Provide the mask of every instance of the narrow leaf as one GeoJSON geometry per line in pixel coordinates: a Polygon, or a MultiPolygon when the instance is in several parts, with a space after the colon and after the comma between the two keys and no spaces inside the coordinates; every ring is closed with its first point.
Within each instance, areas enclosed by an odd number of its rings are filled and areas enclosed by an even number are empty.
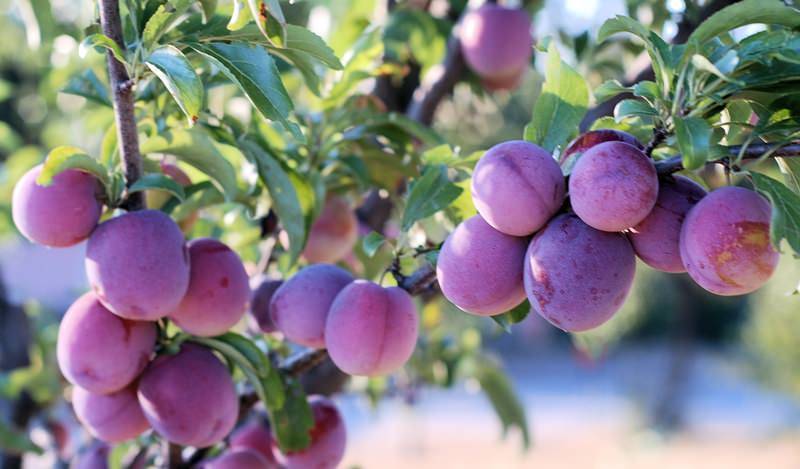
{"type": "Polygon", "coordinates": [[[50,185],[54,177],[65,170],[72,169],[82,170],[95,176],[104,186],[108,187],[110,177],[105,167],[98,161],[90,156],[82,150],[78,148],[69,146],[60,146],[50,151],[45,160],[42,171],[38,177],[36,183],[45,186],[50,185]]]}
{"type": "Polygon", "coordinates": [[[111,108],[112,104],[108,90],[106,86],[97,76],[92,69],[87,69],[79,75],[73,76],[67,83],[66,87],[61,90],[62,93],[71,94],[83,97],[87,99],[111,108]]]}
{"type": "Polygon", "coordinates": [[[675,130],[678,146],[682,154],[682,161],[685,168],[691,170],[700,168],[705,164],[710,153],[711,147],[712,128],[705,120],[697,117],[689,117],[681,119],[674,119],[675,130]]]}
{"type": "Polygon", "coordinates": [[[203,104],[204,91],[203,84],[191,65],[182,52],[173,46],[165,46],[157,49],[148,56],[145,62],[148,67],[162,82],[187,117],[191,126],[198,120],[203,104]]]}
{"type": "Polygon", "coordinates": [[[159,6],[155,13],[149,18],[142,32],[142,44],[146,50],[151,50],[158,42],[164,33],[168,31],[186,11],[193,4],[195,0],[168,0],[167,2],[159,6]]]}
{"type": "Polygon", "coordinates": [[[448,206],[462,193],[463,189],[452,183],[447,176],[447,168],[442,165],[427,167],[423,172],[422,176],[414,182],[407,197],[406,205],[401,224],[403,231],[408,231],[415,222],[432,215],[448,206]]]}
{"type": "Polygon", "coordinates": [[[598,102],[603,102],[616,96],[623,93],[629,93],[634,90],[630,87],[625,87],[617,80],[607,80],[594,90],[594,96],[598,102]]]}
{"type": "Polygon", "coordinates": [[[120,63],[125,64],[127,63],[122,51],[117,43],[103,34],[96,33],[88,36],[80,43],[79,50],[79,57],[85,58],[90,48],[100,51],[101,49],[105,49],[110,52],[120,63]]]}
{"type": "Polygon", "coordinates": [[[186,198],[183,187],[173,179],[163,174],[151,173],[143,176],[136,181],[128,190],[130,192],[135,192],[149,190],[159,190],[167,192],[178,198],[181,202],[186,198]]]}
{"type": "Polygon", "coordinates": [[[644,101],[639,99],[626,99],[617,103],[614,109],[614,119],[618,122],[626,117],[633,116],[637,116],[647,118],[657,117],[658,113],[651,105],[644,101]]]}
{"type": "Polygon", "coordinates": [[[386,241],[385,237],[378,233],[374,231],[372,231],[364,238],[362,243],[365,254],[369,257],[373,257],[378,250],[386,241]]]}
{"type": "Polygon", "coordinates": [[[775,247],[779,249],[781,240],[785,239],[796,255],[800,255],[800,196],[791,190],[779,181],[760,173],[750,172],[756,190],[769,199],[772,206],[772,213],[770,230],[771,240],[775,247]]]}
{"type": "Polygon", "coordinates": [[[791,28],[800,27],[800,11],[779,1],[745,0],[733,4],[720,10],[711,16],[698,26],[690,36],[687,42],[702,44],[721,34],[745,25],[762,23],[772,25],[781,25],[791,28]]]}

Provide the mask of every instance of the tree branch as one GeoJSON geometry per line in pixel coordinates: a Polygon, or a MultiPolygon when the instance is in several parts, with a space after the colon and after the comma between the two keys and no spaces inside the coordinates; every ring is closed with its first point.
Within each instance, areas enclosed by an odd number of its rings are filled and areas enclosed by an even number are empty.
{"type": "Polygon", "coordinates": [[[461,44],[457,35],[453,34],[449,40],[447,54],[442,64],[427,74],[421,85],[415,92],[407,113],[409,117],[427,126],[431,125],[437,108],[444,97],[451,94],[456,84],[466,76],[466,66],[461,49],[461,44]]]}
{"type": "MultiPolygon", "coordinates": [[[[674,173],[684,169],[681,155],[676,155],[669,158],[658,161],[655,164],[657,171],[660,175],[665,175],[674,173]]],[[[773,147],[768,144],[750,144],[745,150],[743,157],[744,160],[752,160],[760,158],[773,147]]],[[[796,142],[782,147],[772,152],[770,157],[800,157],[800,142],[796,142]]],[[[738,155],[741,150],[741,146],[732,146],[727,148],[732,158],[738,155]]],[[[708,161],[707,164],[721,164],[726,162],[731,157],[725,157],[716,160],[708,161]]]]}
{"type": "MultiPolygon", "coordinates": [[[[139,147],[137,126],[135,117],[134,98],[133,89],[135,85],[128,75],[125,65],[117,60],[112,53],[107,52],[107,63],[113,99],[118,143],[123,165],[126,186],[130,187],[142,175],[142,161],[139,147]]],[[[100,20],[102,28],[104,34],[117,43],[121,50],[125,52],[125,46],[118,0],[99,0],[100,20]]],[[[138,210],[146,207],[143,192],[128,193],[125,207],[129,210],[138,210]]]]}

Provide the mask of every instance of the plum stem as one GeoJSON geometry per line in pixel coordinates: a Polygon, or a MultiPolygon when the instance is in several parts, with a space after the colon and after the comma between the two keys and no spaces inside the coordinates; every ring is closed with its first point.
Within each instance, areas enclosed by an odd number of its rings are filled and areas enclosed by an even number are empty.
{"type": "MultiPolygon", "coordinates": [[[[774,157],[800,157],[800,142],[794,142],[774,150],[774,145],[766,144],[754,144],[748,145],[744,150],[742,160],[752,160],[761,158],[766,153],[772,151],[769,156],[774,157]]],[[[660,175],[668,175],[683,170],[682,155],[676,155],[659,161],[655,163],[657,170],[660,175]]],[[[731,146],[727,148],[732,157],[739,154],[742,150],[742,146],[731,146]]],[[[705,164],[724,164],[731,158],[726,156],[715,160],[710,160],[705,164]]]]}
{"type": "MultiPolygon", "coordinates": [[[[123,172],[127,188],[131,186],[142,175],[142,160],[139,147],[137,126],[134,109],[134,90],[135,84],[131,79],[124,63],[117,60],[112,53],[107,52],[107,62],[112,92],[114,113],[120,152],[123,163],[123,172]]],[[[100,21],[103,33],[115,42],[124,53],[125,46],[118,0],[99,0],[100,21]]],[[[128,193],[125,208],[129,210],[139,210],[145,208],[145,202],[143,192],[128,193]]]]}

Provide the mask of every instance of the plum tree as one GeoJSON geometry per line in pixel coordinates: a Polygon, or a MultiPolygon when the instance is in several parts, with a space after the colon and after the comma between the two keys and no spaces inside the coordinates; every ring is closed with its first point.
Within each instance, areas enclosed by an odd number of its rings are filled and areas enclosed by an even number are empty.
{"type": "Polygon", "coordinates": [[[532,239],[525,258],[524,280],[525,290],[533,308],[544,318],[561,329],[572,332],[583,331],[599,326],[612,317],[625,301],[633,281],[635,270],[635,257],[632,247],[623,234],[599,231],[589,226],[573,214],[564,214],[555,218],[532,239]]]}
{"type": "Polygon", "coordinates": [[[521,303],[526,298],[522,282],[523,263],[528,242],[527,238],[511,236],[497,231],[484,221],[478,214],[461,223],[446,239],[439,254],[437,265],[437,276],[443,295],[460,309],[473,314],[485,316],[500,314],[521,303]]]}
{"type": "MultiPolygon", "coordinates": [[[[163,174],[169,177],[182,186],[185,187],[192,185],[191,179],[180,167],[175,164],[162,161],[160,167],[163,174]]],[[[146,193],[147,206],[153,209],[160,209],[169,201],[170,197],[169,192],[154,190],[149,190],[146,193]]],[[[185,232],[189,232],[196,222],[199,216],[198,211],[194,211],[178,222],[179,227],[185,232]]]]}
{"type": "Polygon", "coordinates": [[[476,208],[484,220],[495,229],[509,235],[518,236],[530,235],[545,225],[561,206],[564,200],[565,190],[565,182],[561,170],[556,162],[548,152],[534,144],[523,141],[509,141],[494,146],[488,150],[478,162],[474,170],[471,185],[472,198],[476,208]]]}
{"type": "Polygon", "coordinates": [[[659,193],[655,207],[645,219],[631,229],[628,237],[638,257],[650,266],[658,270],[671,273],[678,273],[686,271],[681,260],[679,243],[682,224],[689,210],[706,195],[705,189],[690,179],[682,176],[676,176],[660,180],[659,193]]]}
{"type": "Polygon", "coordinates": [[[200,465],[200,469],[279,469],[278,463],[271,463],[264,458],[260,453],[249,449],[235,449],[223,452],[220,456],[205,462],[200,465]]]}
{"type": "Polygon", "coordinates": [[[155,346],[156,336],[156,324],[128,320],[115,315],[103,306],[92,292],[85,294],[73,303],[64,315],[58,332],[57,347],[57,360],[62,373],[68,381],[93,393],[104,394],[117,391],[127,386],[137,377],[147,364],[155,346]]]}
{"type": "Polygon", "coordinates": [[[268,279],[264,279],[252,293],[250,305],[250,313],[257,326],[262,332],[267,333],[275,332],[277,328],[271,317],[269,308],[272,297],[279,287],[283,284],[283,280],[268,279]]]}
{"type": "Polygon", "coordinates": [[[509,8],[490,3],[486,3],[477,9],[467,13],[462,20],[459,36],[465,60],[471,69],[492,89],[510,89],[516,86],[531,60],[533,40],[531,34],[531,22],[530,15],[522,9],[509,8]]]}
{"type": "Polygon", "coordinates": [[[336,469],[343,458],[347,439],[345,426],[341,415],[333,402],[322,396],[310,396],[308,400],[313,413],[314,425],[310,431],[311,443],[305,450],[285,453],[277,452],[277,459],[288,469],[336,469]]]}
{"type": "Polygon", "coordinates": [[[174,311],[168,316],[186,332],[200,336],[212,336],[224,333],[239,321],[245,313],[250,296],[250,291],[247,273],[238,255],[225,244],[213,238],[202,238],[189,241],[188,246],[190,262],[190,283],[185,295],[174,311]]]}
{"type": "Polygon", "coordinates": [[[632,145],[617,141],[609,141],[594,146],[585,151],[574,167],[569,180],[569,194],[573,210],[588,225],[599,230],[612,232],[625,230],[641,222],[650,212],[656,203],[658,192],[658,179],[654,164],[643,152],[632,145]]]}
{"type": "Polygon", "coordinates": [[[418,313],[411,297],[406,291],[396,287],[384,288],[372,282],[361,280],[356,280],[345,287],[336,297],[330,309],[325,328],[325,342],[332,361],[343,371],[348,374],[373,376],[391,373],[404,365],[413,352],[418,334],[418,313]]]}
{"type": "Polygon", "coordinates": [[[90,284],[98,297],[109,310],[122,317],[137,320],[156,320],[174,311],[185,295],[189,284],[189,258],[183,235],[177,225],[165,213],[154,210],[144,210],[125,214],[101,223],[89,238],[86,255],[86,269],[90,284]]]}
{"type": "Polygon", "coordinates": [[[102,206],[97,196],[103,192],[95,176],[78,170],[66,170],[56,175],[49,186],[39,185],[36,181],[43,169],[43,165],[37,165],[26,173],[15,185],[12,197],[12,214],[15,225],[26,238],[33,242],[52,247],[65,247],[74,245],[86,239],[97,225],[102,211],[102,206]]]}
{"type": "Polygon", "coordinates": [[[145,416],[154,430],[167,440],[177,444],[204,447],[218,443],[229,434],[235,425],[239,410],[239,403],[233,381],[226,367],[210,350],[195,344],[184,343],[176,355],[161,355],[146,368],[140,379],[138,387],[138,399],[145,416]]]}
{"type": "Polygon", "coordinates": [[[351,205],[347,198],[334,195],[327,198],[322,211],[310,228],[306,245],[302,253],[303,258],[310,263],[333,263],[341,261],[351,252],[358,238],[358,221],[351,205]]]}
{"type": "Polygon", "coordinates": [[[778,263],[779,255],[770,242],[770,224],[771,208],[769,202],[757,193],[745,188],[728,186],[711,192],[690,210],[683,224],[680,236],[680,254],[685,267],[692,279],[705,289],[713,293],[726,296],[746,294],[756,290],[769,280],[778,263]]]}
{"type": "Polygon", "coordinates": [[[137,398],[135,383],[113,393],[103,395],[91,393],[78,386],[73,387],[72,398],[73,409],[79,420],[95,438],[111,443],[121,442],[138,436],[149,428],[149,424],[142,411],[137,398]]]}
{"type": "Polygon", "coordinates": [[[590,148],[598,144],[610,141],[618,141],[630,144],[636,147],[640,150],[644,150],[644,146],[632,135],[623,131],[612,129],[598,129],[585,132],[570,142],[559,158],[559,163],[564,164],[571,155],[584,152],[590,148]]]}
{"type": "Polygon", "coordinates": [[[277,289],[270,302],[270,315],[277,328],[290,340],[299,344],[315,348],[325,348],[324,336],[325,324],[331,304],[342,289],[354,280],[348,272],[336,266],[327,264],[315,264],[302,269],[277,289]]]}
{"type": "Polygon", "coordinates": [[[268,424],[264,422],[254,421],[244,425],[232,433],[229,439],[229,445],[232,450],[241,449],[249,449],[257,452],[270,464],[278,465],[274,452],[275,442],[268,424]]]}

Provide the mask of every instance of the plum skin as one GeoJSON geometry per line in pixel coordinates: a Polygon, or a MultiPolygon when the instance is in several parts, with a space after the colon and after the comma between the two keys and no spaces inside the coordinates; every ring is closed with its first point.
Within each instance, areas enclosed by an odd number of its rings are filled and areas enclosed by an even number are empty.
{"type": "Polygon", "coordinates": [[[643,151],[645,147],[632,135],[623,131],[612,129],[598,129],[585,132],[570,142],[559,158],[559,163],[564,164],[570,156],[576,153],[581,153],[598,144],[610,141],[618,141],[632,145],[643,151]]]}
{"type": "Polygon", "coordinates": [[[244,425],[233,432],[229,439],[229,445],[231,449],[247,449],[255,451],[261,455],[268,463],[277,464],[273,450],[276,445],[268,424],[264,422],[255,421],[244,425]]]}
{"type": "Polygon", "coordinates": [[[573,214],[564,214],[555,218],[533,238],[526,254],[524,274],[525,289],[532,306],[537,313],[557,327],[569,332],[578,332],[595,328],[610,319],[623,304],[630,290],[634,277],[636,264],[633,250],[624,234],[605,232],[591,228],[573,214]]]}
{"type": "Polygon", "coordinates": [[[341,261],[351,252],[358,239],[358,221],[351,205],[346,198],[339,196],[330,196],[326,201],[320,214],[313,223],[309,231],[308,238],[302,253],[303,258],[310,263],[333,263],[341,261]]]}
{"type": "Polygon", "coordinates": [[[690,277],[703,288],[718,295],[726,296],[743,295],[757,290],[772,276],[779,260],[779,254],[772,245],[770,239],[771,208],[769,202],[756,192],[744,188],[727,186],[711,192],[690,210],[683,224],[680,236],[680,250],[681,258],[690,277]]]}
{"type": "Polygon", "coordinates": [[[493,4],[486,3],[477,9],[466,13],[461,24],[459,36],[465,60],[471,69],[492,89],[510,89],[517,85],[521,76],[529,65],[532,54],[531,18],[524,10],[508,8],[493,4]]]}
{"type": "Polygon", "coordinates": [[[283,284],[283,280],[267,279],[262,281],[252,293],[250,305],[250,314],[260,331],[266,333],[271,333],[278,330],[271,317],[269,309],[270,303],[275,291],[283,284]]]}
{"type": "Polygon", "coordinates": [[[584,222],[595,229],[612,232],[625,230],[641,222],[650,212],[655,205],[658,194],[658,179],[656,170],[652,160],[634,146],[619,141],[611,141],[598,144],[585,151],[572,170],[569,181],[569,194],[573,210],[584,222]]]}
{"type": "Polygon", "coordinates": [[[277,459],[288,469],[336,469],[343,458],[347,441],[346,429],[342,417],[335,405],[331,400],[319,395],[313,395],[308,399],[315,421],[314,427],[310,430],[311,444],[304,450],[284,453],[276,451],[277,459]]]}
{"type": "Polygon", "coordinates": [[[660,271],[671,273],[681,273],[686,271],[680,256],[680,234],[683,222],[689,210],[705,196],[706,192],[704,188],[690,179],[682,176],[675,176],[660,181],[659,194],[655,207],[645,219],[630,230],[628,237],[638,257],[648,265],[660,271]]]}
{"type": "Polygon", "coordinates": [[[439,254],[437,264],[437,278],[443,294],[449,301],[464,311],[475,315],[488,316],[503,313],[521,303],[525,297],[523,285],[523,266],[528,239],[504,234],[489,226],[478,214],[461,223],[446,239],[439,254]]]}
{"type": "Polygon", "coordinates": [[[26,172],[15,185],[12,196],[12,216],[15,224],[21,233],[32,242],[52,247],[66,247],[74,245],[86,239],[96,227],[102,212],[102,205],[96,196],[101,193],[101,186],[95,177],[79,170],[69,169],[56,175],[49,186],[38,185],[36,181],[44,166],[40,164],[26,172]]]}
{"type": "Polygon", "coordinates": [[[259,452],[248,449],[233,449],[224,452],[215,458],[205,462],[200,465],[200,469],[262,469],[279,468],[276,463],[271,463],[262,456],[259,452]]]}
{"type": "Polygon", "coordinates": [[[138,399],[145,416],[153,429],[168,441],[185,446],[206,447],[222,441],[233,429],[238,417],[239,403],[233,381],[226,367],[210,350],[195,344],[184,343],[176,355],[161,355],[147,367],[141,376],[138,387],[138,399]]]}
{"type": "Polygon", "coordinates": [[[478,162],[474,170],[471,185],[472,198],[476,208],[484,220],[495,229],[511,236],[527,236],[541,228],[559,210],[564,200],[566,185],[561,169],[549,153],[535,144],[518,140],[505,142],[494,146],[488,150],[478,162]]]}
{"type": "Polygon", "coordinates": [[[396,287],[384,288],[374,283],[363,280],[356,280],[344,288],[336,297],[330,309],[326,324],[325,339],[330,358],[338,368],[351,375],[377,376],[394,372],[405,364],[412,354],[417,340],[418,332],[418,315],[412,299],[406,291],[396,287]]]}
{"type": "Polygon", "coordinates": [[[59,327],[57,345],[57,360],[62,373],[69,382],[97,394],[105,394],[117,391],[129,385],[146,366],[155,347],[157,331],[154,323],[127,320],[113,314],[101,304],[92,292],[83,295],[71,305],[65,314],[59,327]]]}
{"type": "Polygon", "coordinates": [[[245,269],[238,255],[225,244],[213,238],[201,238],[189,241],[188,246],[190,262],[190,277],[189,286],[185,295],[178,306],[169,316],[180,328],[191,334],[208,337],[223,334],[241,319],[247,308],[250,296],[249,280],[245,269]]]}
{"type": "Polygon", "coordinates": [[[125,318],[137,320],[157,320],[173,312],[183,298],[189,285],[190,273],[189,260],[182,233],[176,224],[164,213],[154,210],[142,210],[121,215],[99,225],[89,238],[86,255],[86,271],[91,285],[101,302],[114,313],[125,318]]]}
{"type": "Polygon", "coordinates": [[[117,443],[134,438],[150,428],[149,424],[141,410],[137,397],[135,385],[131,385],[116,392],[104,395],[91,393],[77,386],[73,388],[72,399],[73,408],[79,420],[89,431],[94,437],[109,443],[117,443]]]}
{"type": "Polygon", "coordinates": [[[274,294],[270,302],[269,310],[273,323],[290,341],[313,348],[325,348],[324,336],[325,324],[331,304],[342,289],[354,280],[348,272],[336,266],[327,264],[316,264],[304,268],[281,285],[274,294]]]}

